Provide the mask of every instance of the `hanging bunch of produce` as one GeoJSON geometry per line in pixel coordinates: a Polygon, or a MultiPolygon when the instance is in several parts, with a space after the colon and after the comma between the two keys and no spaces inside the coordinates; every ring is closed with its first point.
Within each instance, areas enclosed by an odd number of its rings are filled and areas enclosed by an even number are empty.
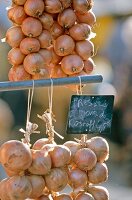
{"type": "Polygon", "coordinates": [[[11,7],[8,8],[8,18],[13,22],[13,26],[7,30],[5,41],[10,45],[12,49],[8,52],[8,60],[12,67],[10,68],[8,76],[10,81],[17,81],[34,79],[59,78],[63,77],[78,76],[90,74],[93,70],[95,66],[94,62],[91,57],[94,55],[94,44],[89,40],[96,35],[92,33],[92,28],[96,21],[96,18],[92,10],[93,2],[92,0],[13,0],[11,7]]]}

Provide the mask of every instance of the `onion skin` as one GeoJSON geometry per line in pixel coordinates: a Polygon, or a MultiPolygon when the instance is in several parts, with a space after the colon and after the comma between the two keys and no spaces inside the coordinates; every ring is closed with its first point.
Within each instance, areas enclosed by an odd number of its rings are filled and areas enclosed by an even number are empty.
{"type": "Polygon", "coordinates": [[[49,199],[49,195],[43,195],[36,199],[37,200],[52,200],[51,196],[49,199]]]}
{"type": "Polygon", "coordinates": [[[29,198],[34,199],[38,198],[39,197],[43,194],[43,190],[45,186],[45,182],[43,178],[44,177],[33,175],[29,176],[28,177],[28,178],[31,184],[32,188],[32,192],[29,197],[29,198]]]}
{"type": "Polygon", "coordinates": [[[32,17],[28,17],[23,21],[22,26],[22,30],[25,35],[29,37],[35,37],[39,36],[42,32],[42,25],[40,21],[41,20],[36,19],[32,17]]]}
{"type": "Polygon", "coordinates": [[[91,26],[92,27],[96,22],[96,17],[94,13],[93,13],[91,9],[90,11],[83,14],[81,14],[78,12],[76,12],[77,20],[81,23],[85,23],[91,26]]]}
{"type": "Polygon", "coordinates": [[[85,13],[91,9],[93,5],[93,0],[73,0],[73,8],[76,12],[77,11],[82,14],[85,13]]]}
{"type": "Polygon", "coordinates": [[[38,52],[40,49],[40,45],[39,41],[35,38],[26,38],[22,40],[20,44],[20,49],[23,54],[28,55],[28,54],[38,52]]]}
{"type": "Polygon", "coordinates": [[[49,153],[42,150],[32,150],[32,160],[33,158],[31,166],[28,169],[28,171],[32,174],[40,175],[44,175],[50,172],[51,166],[51,159],[49,154],[47,154],[49,153]]]}
{"type": "Polygon", "coordinates": [[[67,56],[66,56],[62,59],[61,64],[62,70],[63,70],[65,74],[70,75],[75,74],[81,72],[84,66],[83,60],[82,60],[80,56],[76,55],[69,55],[67,56]]]}
{"type": "Polygon", "coordinates": [[[54,64],[59,64],[62,59],[62,57],[57,55],[54,50],[54,48],[50,48],[50,50],[52,54],[52,58],[51,63],[54,64]]]}
{"type": "Polygon", "coordinates": [[[62,194],[58,195],[54,197],[53,196],[53,200],[72,200],[72,198],[67,194],[62,194]]]}
{"type": "Polygon", "coordinates": [[[42,145],[44,146],[41,148],[42,150],[47,152],[48,151],[55,146],[56,146],[56,143],[52,143],[54,144],[51,143],[49,144],[42,145]]]}
{"type": "Polygon", "coordinates": [[[27,0],[12,0],[13,3],[17,5],[24,5],[26,1],[27,0]]]}
{"type": "Polygon", "coordinates": [[[96,154],[97,160],[97,161],[102,163],[108,159],[109,155],[109,147],[108,143],[104,138],[100,137],[95,137],[91,138],[91,139],[87,141],[87,147],[91,149],[96,154]]]}
{"type": "Polygon", "coordinates": [[[68,174],[69,180],[69,184],[72,188],[77,189],[75,188],[83,187],[87,185],[88,181],[87,173],[77,168],[69,170],[68,174]]]}
{"type": "Polygon", "coordinates": [[[45,11],[48,13],[54,13],[52,14],[57,13],[58,13],[62,11],[63,8],[61,2],[58,0],[45,0],[45,11]]]}
{"type": "Polygon", "coordinates": [[[47,48],[51,46],[52,44],[52,38],[51,33],[47,30],[43,30],[43,31],[38,38],[38,39],[40,43],[41,48],[47,48]]]}
{"type": "Polygon", "coordinates": [[[98,184],[106,181],[107,179],[108,181],[108,169],[105,163],[97,163],[93,169],[89,171],[88,172],[88,178],[90,183],[94,184],[98,184]]]}
{"type": "Polygon", "coordinates": [[[109,193],[107,189],[101,186],[90,186],[88,189],[88,191],[91,195],[92,193],[92,197],[93,196],[95,200],[109,200],[109,193]]]}
{"type": "Polygon", "coordinates": [[[50,191],[58,192],[64,189],[66,186],[68,182],[68,176],[65,170],[58,168],[55,168],[51,169],[50,173],[45,176],[45,179],[46,185],[50,191]]]}
{"type": "Polygon", "coordinates": [[[7,182],[9,179],[10,178],[7,178],[3,179],[0,183],[0,199],[3,200],[10,200],[8,193],[7,186],[7,182]]]}
{"type": "Polygon", "coordinates": [[[46,67],[42,69],[40,69],[40,73],[36,73],[35,75],[32,75],[32,79],[34,80],[45,79],[49,79],[50,77],[49,71],[46,67]]]}
{"type": "Polygon", "coordinates": [[[70,28],[75,24],[76,20],[76,16],[73,10],[74,9],[69,8],[67,10],[66,8],[63,12],[59,13],[58,18],[58,23],[65,29],[69,29],[70,28]]]}
{"type": "Polygon", "coordinates": [[[22,65],[17,65],[19,66],[14,66],[11,68],[10,69],[8,75],[9,80],[12,81],[19,81],[30,80],[31,79],[31,75],[25,71],[24,66],[22,65]]]}
{"type": "Polygon", "coordinates": [[[60,0],[61,3],[64,9],[65,9],[71,6],[72,2],[72,0],[60,0]]]}
{"type": "Polygon", "coordinates": [[[52,162],[53,167],[62,167],[68,164],[69,164],[71,158],[71,154],[70,150],[66,147],[62,145],[57,145],[55,146],[49,150],[49,152],[52,162]]]}
{"type": "Polygon", "coordinates": [[[8,194],[10,198],[10,199],[15,200],[20,200],[25,199],[29,197],[32,191],[32,187],[30,182],[26,176],[14,176],[10,178],[7,182],[8,194]]]}
{"type": "Polygon", "coordinates": [[[15,140],[11,140],[1,145],[0,150],[0,160],[1,164],[7,168],[8,169],[14,171],[22,171],[28,169],[30,166],[32,161],[32,157],[30,149],[28,145],[22,143],[22,142],[15,140]]]}
{"type": "Polygon", "coordinates": [[[21,51],[20,48],[13,48],[9,51],[8,56],[8,62],[13,65],[19,65],[23,63],[25,56],[21,51]]]}
{"type": "Polygon", "coordinates": [[[72,162],[75,154],[80,148],[81,150],[81,145],[78,143],[74,141],[68,141],[63,144],[63,145],[69,148],[71,152],[71,162],[72,162]]]}
{"type": "Polygon", "coordinates": [[[43,58],[44,62],[44,66],[46,66],[46,67],[51,63],[52,59],[52,52],[50,50],[46,49],[40,49],[39,53],[43,58]]]}
{"type": "Polygon", "coordinates": [[[51,71],[51,77],[54,78],[58,78],[67,77],[67,76],[63,71],[60,64],[56,65],[55,64],[51,71]]]}
{"type": "Polygon", "coordinates": [[[75,40],[78,41],[84,40],[88,38],[91,32],[91,29],[89,25],[82,23],[80,24],[76,24],[70,28],[69,32],[71,37],[75,40]]]}
{"type": "Polygon", "coordinates": [[[43,29],[49,30],[52,26],[54,22],[52,15],[45,12],[44,12],[42,16],[39,18],[43,26],[43,29]]]}
{"type": "MultiPolygon", "coordinates": [[[[51,144],[51,143],[51,141],[47,138],[40,138],[42,139],[38,139],[33,145],[32,149],[36,150],[40,150],[45,144],[51,144]]],[[[53,144],[57,144],[54,142],[52,142],[53,144]]]]}
{"type": "Polygon", "coordinates": [[[64,33],[64,29],[55,21],[52,26],[50,30],[51,34],[54,40],[55,39],[56,39],[64,33]]]}
{"type": "Polygon", "coordinates": [[[82,170],[86,170],[84,171],[90,170],[96,165],[97,159],[95,153],[91,150],[87,148],[83,148],[79,150],[78,150],[75,155],[74,157],[74,161],[78,168],[82,170]]]}
{"type": "Polygon", "coordinates": [[[20,26],[14,26],[10,28],[9,28],[6,33],[6,41],[10,46],[16,48],[14,47],[19,47],[20,43],[24,38],[25,37],[20,26]]]}
{"type": "Polygon", "coordinates": [[[32,17],[40,17],[42,14],[44,10],[44,4],[43,0],[36,0],[38,1],[34,0],[27,0],[25,4],[24,5],[24,9],[27,15],[31,16],[32,17]]]}
{"type": "Polygon", "coordinates": [[[76,197],[75,200],[95,200],[91,194],[84,192],[79,193],[76,197]]]}
{"type": "Polygon", "coordinates": [[[25,69],[29,74],[34,75],[37,73],[40,73],[41,69],[45,68],[44,67],[43,61],[43,57],[38,53],[34,53],[27,55],[24,60],[24,63],[23,64],[25,69]]]}
{"type": "Polygon", "coordinates": [[[84,61],[84,66],[83,70],[88,74],[92,73],[95,67],[95,65],[94,61],[90,58],[88,60],[84,61]]]}
{"type": "Polygon", "coordinates": [[[76,42],[76,48],[75,49],[78,55],[80,55],[80,57],[84,60],[88,60],[88,58],[92,57],[94,54],[94,46],[92,42],[88,40],[83,40],[85,41],[80,41],[76,42]]]}
{"type": "Polygon", "coordinates": [[[7,14],[9,19],[14,23],[20,25],[21,25],[24,20],[27,16],[24,10],[23,6],[16,6],[12,7],[9,9],[7,14]]]}

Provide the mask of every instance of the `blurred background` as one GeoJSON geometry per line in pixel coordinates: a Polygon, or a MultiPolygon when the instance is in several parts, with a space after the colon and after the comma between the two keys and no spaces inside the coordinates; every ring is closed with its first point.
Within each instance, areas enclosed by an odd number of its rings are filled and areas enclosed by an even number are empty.
{"type": "MultiPolygon", "coordinates": [[[[111,200],[115,200],[119,199],[130,200],[132,196],[132,119],[132,44],[132,4],[131,0],[94,0],[95,4],[93,10],[97,18],[97,22],[92,31],[96,32],[97,36],[93,41],[95,45],[96,53],[94,60],[97,68],[94,70],[94,74],[102,74],[104,79],[102,84],[88,84],[83,90],[84,94],[115,94],[115,100],[113,114],[112,132],[110,136],[106,136],[110,146],[110,158],[107,163],[109,168],[109,181],[104,184],[110,192],[111,200]]],[[[0,144],[10,139],[20,139],[24,136],[19,132],[19,128],[25,128],[27,105],[27,95],[28,91],[16,91],[12,92],[0,92],[0,144]]],[[[57,122],[54,125],[56,131],[65,137],[65,141],[72,139],[76,136],[66,135],[65,131],[67,120],[67,116],[71,95],[76,93],[65,87],[54,87],[53,104],[53,111],[56,117],[57,122]]],[[[37,123],[39,126],[39,130],[41,130],[41,134],[32,135],[32,143],[40,137],[45,137],[45,125],[41,120],[37,118],[37,114],[42,115],[44,111],[48,108],[48,88],[42,88],[38,89],[35,89],[31,115],[31,121],[37,123]]],[[[7,54],[10,48],[6,43],[0,43],[0,81],[8,81],[8,73],[10,66],[7,60],[7,54]]],[[[7,18],[7,13],[6,9],[10,4],[10,0],[0,0],[0,39],[4,38],[7,30],[11,25],[11,24],[7,18]]],[[[0,180],[6,176],[1,166],[0,167],[0,180]]],[[[63,141],[56,138],[54,139],[59,143],[63,143],[63,141]]],[[[91,137],[94,135],[90,135],[87,137],[91,137]]]]}

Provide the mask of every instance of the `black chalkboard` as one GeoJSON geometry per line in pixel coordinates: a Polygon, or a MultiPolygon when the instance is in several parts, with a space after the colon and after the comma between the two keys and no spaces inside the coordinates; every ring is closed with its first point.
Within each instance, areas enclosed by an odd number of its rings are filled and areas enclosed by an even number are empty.
{"type": "Polygon", "coordinates": [[[71,99],[70,110],[69,109],[67,128],[67,133],[70,134],[88,134],[95,133],[110,134],[111,128],[112,118],[113,108],[114,96],[112,95],[101,95],[97,96],[93,95],[87,96],[89,95],[73,95],[71,99]]]}

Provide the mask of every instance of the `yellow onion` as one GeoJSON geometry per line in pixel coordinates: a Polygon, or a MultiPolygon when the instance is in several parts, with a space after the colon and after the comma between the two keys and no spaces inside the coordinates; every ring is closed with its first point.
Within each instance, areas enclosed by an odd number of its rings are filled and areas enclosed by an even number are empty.
{"type": "Polygon", "coordinates": [[[19,141],[15,140],[11,140],[1,145],[0,150],[0,161],[4,167],[5,166],[8,169],[14,171],[22,171],[28,169],[31,164],[32,160],[32,157],[31,152],[29,146],[19,141]]]}
{"type": "Polygon", "coordinates": [[[32,175],[30,176],[28,176],[28,178],[30,182],[32,187],[32,191],[29,197],[29,198],[34,199],[38,198],[39,197],[43,194],[43,191],[45,186],[45,182],[43,177],[42,176],[32,175]]]}
{"type": "Polygon", "coordinates": [[[7,186],[7,182],[9,179],[10,178],[7,178],[3,179],[0,183],[0,199],[3,200],[10,200],[8,193],[7,186]]]}
{"type": "MultiPolygon", "coordinates": [[[[45,144],[50,144],[51,142],[49,139],[50,138],[40,138],[42,139],[38,139],[33,145],[32,149],[36,150],[40,150],[45,144]]],[[[55,142],[53,142],[51,143],[55,144],[55,142]]]]}
{"type": "Polygon", "coordinates": [[[49,71],[46,67],[42,69],[40,69],[40,73],[36,73],[35,75],[32,75],[32,79],[34,80],[43,79],[49,79],[50,77],[49,71]]]}
{"type": "Polygon", "coordinates": [[[90,194],[86,192],[82,192],[80,193],[76,196],[75,200],[95,200],[93,196],[90,194]]]}
{"type": "Polygon", "coordinates": [[[83,70],[88,74],[91,74],[89,73],[93,72],[94,68],[95,68],[95,64],[93,60],[90,58],[88,60],[84,61],[84,66],[83,70]]]}
{"type": "Polygon", "coordinates": [[[51,170],[49,174],[45,175],[45,180],[47,188],[51,191],[58,192],[64,189],[66,186],[68,182],[68,176],[65,170],[64,170],[60,168],[55,168],[51,169],[51,170]]]}
{"type": "Polygon", "coordinates": [[[96,22],[96,17],[92,10],[89,10],[89,11],[83,14],[81,14],[78,12],[75,13],[77,17],[77,20],[81,23],[85,23],[91,26],[92,27],[96,22]]]}
{"type": "Polygon", "coordinates": [[[78,143],[74,141],[68,141],[63,144],[63,145],[69,148],[71,152],[71,161],[73,161],[74,156],[76,152],[80,149],[81,149],[81,145],[78,143]]]}
{"type": "Polygon", "coordinates": [[[108,178],[108,169],[105,163],[97,163],[93,169],[89,171],[88,172],[88,178],[90,183],[94,184],[98,184],[103,182],[107,180],[108,178]]]}
{"type": "Polygon", "coordinates": [[[61,145],[55,145],[53,148],[49,149],[49,153],[51,158],[53,167],[62,167],[68,164],[69,164],[71,157],[71,153],[69,149],[68,148],[68,147],[61,145]]]}
{"type": "Polygon", "coordinates": [[[73,0],[73,8],[76,12],[77,11],[82,14],[85,13],[91,9],[93,5],[93,0],[73,0]]]}
{"type": "Polygon", "coordinates": [[[72,0],[60,0],[61,3],[64,9],[65,9],[71,6],[72,2],[72,0]]]}
{"type": "Polygon", "coordinates": [[[58,13],[62,11],[63,8],[61,2],[58,0],[45,0],[45,11],[49,13],[54,13],[52,14],[57,13],[58,13]]]}
{"type": "Polygon", "coordinates": [[[23,54],[28,55],[28,54],[38,52],[40,49],[40,44],[38,40],[39,39],[33,38],[26,38],[22,40],[20,44],[20,49],[23,54]]]}
{"type": "Polygon", "coordinates": [[[7,14],[9,19],[14,23],[20,25],[21,25],[23,21],[27,16],[23,7],[24,6],[14,6],[9,9],[7,14]]]}
{"type": "Polygon", "coordinates": [[[76,165],[77,165],[79,169],[87,171],[87,170],[91,170],[96,164],[97,160],[96,156],[94,152],[88,148],[83,148],[79,150],[78,150],[75,155],[74,157],[74,161],[76,165]]]}
{"type": "Polygon", "coordinates": [[[29,170],[30,173],[38,175],[44,175],[50,172],[51,166],[51,159],[48,153],[49,152],[46,152],[42,150],[32,150],[32,163],[28,170],[29,170]]]}
{"type": "Polygon", "coordinates": [[[52,15],[45,12],[44,12],[42,16],[39,18],[43,26],[43,29],[49,30],[53,24],[54,23],[53,16],[52,15]]]}
{"type": "Polygon", "coordinates": [[[25,4],[24,5],[24,9],[27,15],[31,16],[32,17],[37,17],[41,16],[44,10],[44,1],[42,0],[36,0],[38,1],[34,0],[27,0],[25,4]]]}
{"type": "Polygon", "coordinates": [[[109,147],[108,143],[104,138],[100,137],[94,137],[89,140],[87,140],[87,147],[91,149],[96,154],[98,162],[102,162],[101,163],[107,160],[109,156],[109,147]]]}
{"type": "Polygon", "coordinates": [[[84,40],[80,41],[77,41],[76,44],[76,48],[75,49],[78,55],[84,60],[88,60],[88,58],[92,57],[94,54],[94,46],[92,42],[88,40],[84,40]]]}
{"type": "Polygon", "coordinates": [[[64,33],[64,29],[55,21],[54,22],[50,29],[50,32],[54,40],[55,39],[56,39],[64,33]]]}
{"type": "Polygon", "coordinates": [[[38,39],[40,43],[41,48],[47,48],[51,46],[52,44],[52,38],[51,33],[47,30],[43,30],[39,37],[38,38],[38,39]]]}
{"type": "Polygon", "coordinates": [[[72,200],[72,198],[67,194],[60,194],[54,197],[53,196],[53,200],[72,200]]]}
{"type": "Polygon", "coordinates": [[[21,51],[20,48],[12,48],[8,53],[8,62],[12,65],[19,65],[23,63],[25,56],[21,51]]]}
{"type": "Polygon", "coordinates": [[[47,152],[48,151],[55,146],[56,146],[56,143],[52,143],[48,144],[43,145],[42,149],[41,147],[42,150],[47,152]]]}
{"type": "Polygon", "coordinates": [[[17,5],[24,5],[26,1],[27,0],[12,0],[13,3],[17,5]]]}
{"type": "Polygon", "coordinates": [[[90,186],[88,189],[88,191],[91,195],[92,193],[92,197],[93,196],[95,200],[109,200],[109,193],[107,189],[101,186],[90,186]]]}

